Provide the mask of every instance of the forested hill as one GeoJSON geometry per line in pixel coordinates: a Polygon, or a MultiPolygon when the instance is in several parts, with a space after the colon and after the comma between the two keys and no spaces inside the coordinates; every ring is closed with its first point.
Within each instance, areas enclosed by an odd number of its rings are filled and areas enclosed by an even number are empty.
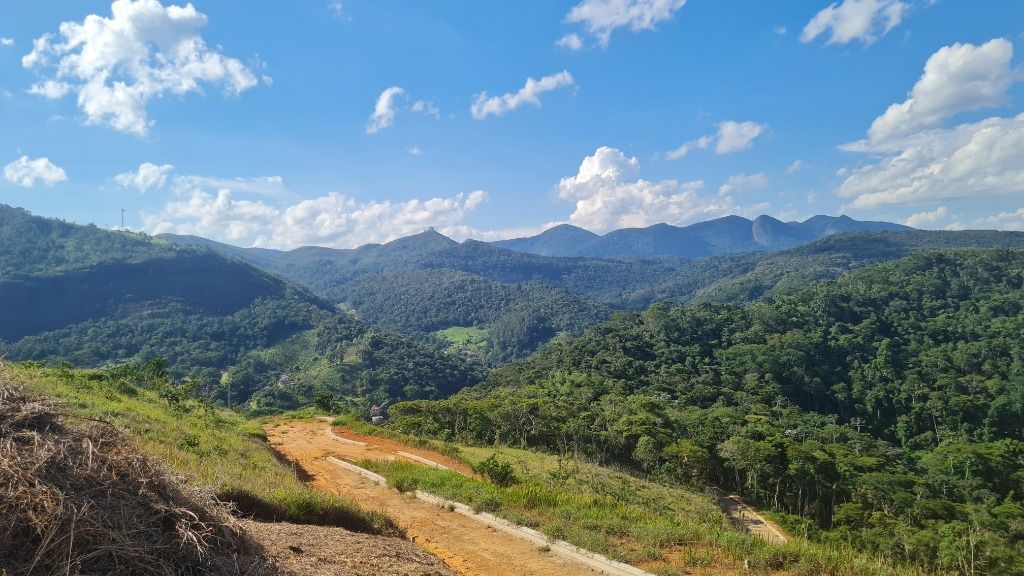
{"type": "Polygon", "coordinates": [[[644,228],[631,228],[615,230],[601,236],[580,228],[569,225],[556,226],[536,236],[498,241],[493,244],[511,250],[548,256],[566,256],[608,258],[652,257],[665,256],[693,258],[742,252],[782,250],[833,234],[847,232],[909,230],[913,228],[888,222],[858,221],[845,216],[837,217],[818,215],[801,222],[784,222],[763,214],[753,220],[737,216],[728,216],[681,227],[664,224],[658,224],[644,228]]]}
{"type": "Polygon", "coordinates": [[[394,426],[409,432],[461,438],[483,443],[505,442],[580,453],[643,470],[666,481],[717,483],[776,511],[792,530],[823,541],[840,541],[937,571],[962,571],[965,557],[979,573],[1024,575],[1024,250],[925,251],[786,295],[750,304],[655,305],[643,313],[621,313],[576,341],[555,343],[528,360],[494,372],[484,384],[445,401],[404,403],[393,407],[394,426]]]}
{"type": "Polygon", "coordinates": [[[323,399],[372,396],[391,399],[439,398],[479,381],[479,370],[459,356],[448,356],[441,347],[378,331],[337,312],[332,305],[297,286],[243,262],[203,248],[182,247],[139,234],[104,230],[34,216],[23,210],[1,206],[0,219],[0,356],[10,360],[68,361],[77,366],[96,366],[124,362],[152,364],[210,398],[225,401],[230,385],[236,405],[257,396],[251,405],[260,408],[288,408],[312,402],[318,392],[323,399]]]}
{"type": "Polygon", "coordinates": [[[239,258],[300,284],[332,302],[353,309],[365,320],[376,325],[415,334],[456,328],[473,329],[481,335],[477,344],[460,350],[481,354],[488,363],[499,363],[524,357],[560,333],[575,336],[594,323],[607,318],[606,303],[620,301],[630,293],[673,276],[681,261],[675,259],[620,261],[574,258],[551,258],[502,249],[486,243],[470,241],[459,244],[435,232],[429,231],[381,245],[369,245],[349,250],[310,247],[287,251],[234,247],[199,238],[165,235],[160,238],[179,244],[204,247],[239,258]]]}
{"type": "Polygon", "coordinates": [[[9,359],[65,359],[81,365],[97,365],[112,361],[165,357],[179,373],[195,368],[223,369],[246,351],[274,343],[332,314],[331,305],[305,291],[244,263],[204,250],[186,249],[139,234],[104,230],[33,216],[25,210],[0,206],[0,303],[0,347],[9,359]]]}
{"type": "MultiPolygon", "coordinates": [[[[469,241],[460,244],[432,230],[382,245],[369,245],[350,250],[309,247],[288,251],[235,247],[200,238],[165,235],[161,237],[175,243],[204,247],[239,258],[298,283],[333,302],[354,310],[369,323],[417,335],[434,331],[447,338],[457,333],[452,345],[459,350],[478,355],[491,364],[522,358],[558,334],[576,336],[592,324],[607,317],[607,309],[641,309],[659,301],[749,301],[768,295],[800,289],[820,280],[835,278],[854,269],[904,257],[912,252],[934,248],[989,247],[1024,247],[1024,234],[1003,232],[887,231],[837,233],[785,251],[730,254],[690,260],[675,258],[619,260],[541,256],[504,249],[489,243],[469,241]]],[[[815,217],[801,224],[813,233],[822,234],[855,226],[875,226],[845,218],[815,217]]],[[[570,236],[578,234],[569,226],[555,232],[570,236]]]]}
{"type": "Polygon", "coordinates": [[[1024,249],[1024,233],[980,230],[954,231],[913,231],[856,232],[835,234],[785,251],[738,254],[704,258],[683,263],[673,277],[661,283],[634,293],[621,304],[626,308],[641,309],[659,301],[692,302],[750,302],[769,295],[792,293],[819,281],[833,279],[854,270],[902,258],[917,252],[940,249],[983,248],[1003,248],[1024,249]]]}

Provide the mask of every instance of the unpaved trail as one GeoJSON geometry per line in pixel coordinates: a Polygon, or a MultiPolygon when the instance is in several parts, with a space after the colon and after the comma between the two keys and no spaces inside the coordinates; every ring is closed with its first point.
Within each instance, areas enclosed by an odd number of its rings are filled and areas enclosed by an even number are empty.
{"type": "Polygon", "coordinates": [[[375,484],[326,460],[329,455],[356,463],[362,459],[397,459],[396,451],[403,451],[469,474],[465,465],[439,454],[374,437],[360,437],[346,430],[344,437],[367,445],[341,441],[332,436],[323,422],[284,421],[270,424],[265,427],[270,445],[298,464],[311,476],[310,483],[316,489],[345,496],[365,508],[383,511],[396,521],[416,543],[437,556],[455,571],[467,576],[507,576],[592,575],[597,572],[544,551],[526,541],[495,530],[467,517],[375,484]]]}
{"type": "Polygon", "coordinates": [[[779,527],[762,516],[757,511],[741,500],[738,496],[728,494],[715,486],[713,492],[719,505],[728,518],[739,528],[771,544],[786,544],[789,539],[779,527]]]}

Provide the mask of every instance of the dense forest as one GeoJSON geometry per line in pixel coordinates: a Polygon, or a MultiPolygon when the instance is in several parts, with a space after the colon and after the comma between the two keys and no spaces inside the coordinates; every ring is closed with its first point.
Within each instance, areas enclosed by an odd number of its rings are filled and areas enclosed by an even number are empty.
{"type": "Polygon", "coordinates": [[[920,253],[798,291],[749,304],[654,305],[643,313],[622,313],[576,340],[552,344],[530,359],[493,372],[483,384],[442,401],[401,403],[392,407],[393,427],[406,432],[471,441],[531,446],[626,465],[665,481],[711,483],[733,490],[774,511],[792,530],[822,541],[839,541],[931,569],[965,573],[1024,574],[1024,268],[1024,251],[995,249],[920,253]]]}
{"type": "Polygon", "coordinates": [[[199,247],[182,247],[144,235],[99,229],[34,216],[23,210],[0,206],[0,237],[5,243],[0,255],[0,355],[11,360],[66,362],[82,367],[95,367],[125,362],[156,367],[187,389],[225,403],[233,380],[232,403],[268,411],[310,404],[315,398],[376,397],[394,400],[444,397],[480,380],[480,369],[465,357],[447,354],[443,343],[373,330],[300,287],[242,261],[199,247]]]}

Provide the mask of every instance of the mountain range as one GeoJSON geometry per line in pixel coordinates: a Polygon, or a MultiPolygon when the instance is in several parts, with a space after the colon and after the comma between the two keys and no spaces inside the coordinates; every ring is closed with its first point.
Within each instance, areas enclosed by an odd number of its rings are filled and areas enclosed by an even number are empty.
{"type": "Polygon", "coordinates": [[[516,251],[547,256],[609,258],[651,257],[664,256],[694,258],[740,252],[771,251],[789,248],[836,233],[913,230],[907,226],[887,222],[857,221],[844,215],[838,217],[818,215],[801,222],[784,222],[764,214],[752,220],[733,215],[680,227],[664,224],[658,224],[644,228],[625,228],[598,235],[584,229],[567,224],[556,226],[535,236],[498,241],[494,245],[516,251]]]}

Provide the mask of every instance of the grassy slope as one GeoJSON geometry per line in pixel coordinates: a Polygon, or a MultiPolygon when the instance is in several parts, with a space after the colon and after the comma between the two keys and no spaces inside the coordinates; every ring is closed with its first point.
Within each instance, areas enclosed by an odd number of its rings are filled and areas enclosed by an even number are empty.
{"type": "Polygon", "coordinates": [[[514,466],[519,483],[506,489],[480,479],[467,478],[456,473],[399,461],[364,461],[359,464],[386,476],[390,485],[405,491],[419,489],[486,511],[557,538],[663,575],[690,574],[690,570],[703,568],[740,569],[745,565],[759,573],[782,571],[786,574],[850,576],[912,576],[920,573],[844,548],[795,539],[783,546],[769,544],[731,529],[710,497],[691,488],[663,485],[604,467],[536,451],[504,447],[483,447],[452,444],[398,434],[347,416],[335,421],[363,434],[384,436],[444,453],[473,466],[492,455],[514,466]]]}
{"type": "Polygon", "coordinates": [[[223,499],[236,502],[243,511],[263,519],[339,526],[355,531],[396,535],[398,530],[384,514],[364,511],[345,499],[316,492],[303,485],[292,468],[278,460],[265,443],[263,431],[255,424],[232,412],[211,408],[192,400],[169,402],[151,390],[137,388],[126,382],[115,380],[102,372],[49,369],[0,364],[0,368],[13,380],[25,383],[29,392],[50,397],[66,406],[72,416],[107,421],[128,432],[142,450],[158,458],[193,482],[211,487],[223,499]]]}

